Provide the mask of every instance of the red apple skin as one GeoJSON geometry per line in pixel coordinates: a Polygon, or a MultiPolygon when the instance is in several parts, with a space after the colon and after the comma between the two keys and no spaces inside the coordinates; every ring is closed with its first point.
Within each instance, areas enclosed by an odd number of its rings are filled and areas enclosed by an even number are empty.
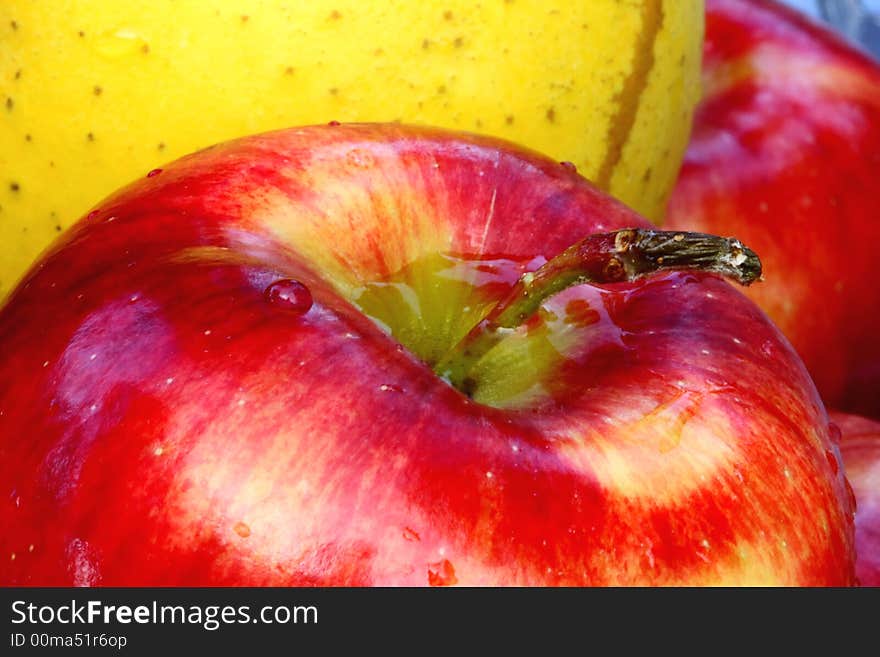
{"type": "Polygon", "coordinates": [[[340,291],[357,282],[383,279],[422,253],[490,254],[524,262],[553,255],[590,233],[649,224],[562,165],[496,140],[400,126],[330,125],[255,136],[197,153],[146,177],[99,205],[44,256],[0,310],[0,527],[0,582],[9,585],[668,585],[732,584],[849,585],[854,583],[853,511],[823,405],[801,361],[775,325],[731,284],[712,275],[668,273],[633,283],[571,288],[546,303],[561,314],[574,309],[563,359],[538,376],[547,393],[537,401],[502,409],[478,404],[448,385],[351,304],[340,291]],[[303,315],[266,300],[267,285],[290,277],[309,288],[314,304],[303,315]]]}
{"type": "Polygon", "coordinates": [[[828,406],[880,418],[880,287],[877,283],[876,247],[880,240],[880,223],[877,219],[877,182],[880,178],[880,66],[823,28],[775,2],[752,0],[708,0],[704,62],[704,97],[698,108],[691,140],[677,185],[672,192],[665,227],[737,236],[761,254],[766,280],[746,292],[778,325],[802,357],[828,406]]]}
{"type": "Polygon", "coordinates": [[[859,416],[834,412],[830,416],[841,432],[840,448],[847,478],[851,484],[857,504],[855,517],[856,529],[856,575],[861,586],[880,587],[880,422],[859,416]]]}

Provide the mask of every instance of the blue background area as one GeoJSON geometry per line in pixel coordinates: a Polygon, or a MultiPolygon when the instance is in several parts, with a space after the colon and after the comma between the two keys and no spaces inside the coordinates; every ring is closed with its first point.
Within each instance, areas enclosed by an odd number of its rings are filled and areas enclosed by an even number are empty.
{"type": "Polygon", "coordinates": [[[782,0],[786,3],[817,19],[828,23],[847,38],[880,59],[880,0],[782,0]]]}

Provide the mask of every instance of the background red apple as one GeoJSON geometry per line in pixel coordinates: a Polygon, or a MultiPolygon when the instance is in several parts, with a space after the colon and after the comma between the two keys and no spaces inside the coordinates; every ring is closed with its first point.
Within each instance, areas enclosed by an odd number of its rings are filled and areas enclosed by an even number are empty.
{"type": "Polygon", "coordinates": [[[880,175],[880,66],[838,39],[834,34],[775,2],[752,0],[708,0],[704,62],[704,98],[697,111],[693,135],[677,185],[672,195],[666,227],[736,235],[761,254],[766,282],[746,291],[770,316],[801,354],[827,405],[880,418],[880,290],[875,249],[880,240],[876,188],[880,175]]]}
{"type": "Polygon", "coordinates": [[[840,447],[847,478],[851,484],[858,503],[856,513],[856,573],[861,586],[880,586],[880,422],[850,414],[832,413],[831,418],[841,431],[840,447]]]}
{"type": "Polygon", "coordinates": [[[674,272],[607,286],[577,285],[553,296],[468,370],[467,396],[432,371],[519,279],[588,234],[649,225],[565,166],[495,140],[399,126],[332,126],[287,130],[217,146],[158,170],[98,206],[43,257],[0,311],[0,476],[6,501],[0,508],[0,581],[5,584],[73,585],[277,585],[850,584],[854,582],[852,508],[824,409],[802,362],[764,314],[728,282],[712,274],[674,272]]]}

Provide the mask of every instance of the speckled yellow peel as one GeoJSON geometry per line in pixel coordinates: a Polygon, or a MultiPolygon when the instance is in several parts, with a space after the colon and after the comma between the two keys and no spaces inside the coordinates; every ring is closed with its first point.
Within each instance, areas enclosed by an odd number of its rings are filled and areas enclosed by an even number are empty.
{"type": "Polygon", "coordinates": [[[503,136],[577,165],[579,171],[648,216],[658,219],[688,136],[692,109],[699,94],[699,64],[703,27],[703,0],[580,0],[576,2],[494,0],[478,4],[460,0],[432,3],[349,0],[305,2],[223,0],[183,3],[162,0],[136,4],[101,0],[57,0],[51,3],[6,0],[0,4],[0,291],[3,296],[31,261],[55,235],[112,190],[156,166],[192,150],[240,135],[287,126],[331,121],[407,121],[503,136]]]}

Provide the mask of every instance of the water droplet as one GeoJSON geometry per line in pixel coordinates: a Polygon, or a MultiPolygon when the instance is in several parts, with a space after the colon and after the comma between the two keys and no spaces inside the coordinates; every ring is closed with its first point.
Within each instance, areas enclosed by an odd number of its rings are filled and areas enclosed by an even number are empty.
{"type": "Polygon", "coordinates": [[[237,535],[243,538],[249,537],[251,533],[251,530],[249,526],[243,522],[240,521],[234,525],[233,529],[237,535]]]}
{"type": "Polygon", "coordinates": [[[333,120],[327,123],[328,126],[337,127],[335,126],[339,126],[342,124],[340,122],[336,120],[333,120]]]}
{"type": "Polygon", "coordinates": [[[410,541],[420,541],[420,535],[416,531],[409,527],[404,527],[402,535],[405,540],[410,541]]]}
{"type": "Polygon", "coordinates": [[[346,162],[353,167],[366,169],[372,167],[374,164],[375,160],[372,154],[363,149],[351,149],[346,155],[346,162]]]}
{"type": "Polygon", "coordinates": [[[138,34],[132,30],[123,28],[112,32],[108,31],[97,36],[93,44],[95,49],[101,56],[109,58],[116,58],[148,49],[148,42],[138,34]]]}
{"type": "Polygon", "coordinates": [[[276,281],[266,288],[264,294],[267,300],[274,306],[299,315],[305,314],[311,308],[313,301],[311,294],[307,287],[298,281],[291,279],[282,279],[276,281]]]}
{"type": "Polygon", "coordinates": [[[839,464],[835,455],[831,450],[825,450],[825,455],[828,462],[831,468],[833,475],[837,475],[839,471],[839,464]]]}
{"type": "Polygon", "coordinates": [[[97,210],[94,210],[90,212],[89,212],[87,216],[87,219],[92,220],[90,219],[94,219],[101,213],[97,210]]]}
{"type": "Polygon", "coordinates": [[[161,168],[157,168],[148,172],[147,175],[148,178],[152,178],[162,173],[162,169],[161,168]]]}
{"type": "Polygon", "coordinates": [[[75,537],[69,544],[66,551],[67,565],[68,571],[72,578],[74,587],[92,587],[98,585],[101,579],[96,554],[87,541],[75,537]]]}
{"type": "Polygon", "coordinates": [[[573,162],[567,161],[563,161],[559,163],[561,166],[571,172],[577,172],[577,168],[575,164],[573,162]]]}
{"type": "Polygon", "coordinates": [[[429,564],[428,573],[428,582],[430,586],[451,586],[458,582],[453,565],[448,559],[444,559],[435,563],[429,564]]]}
{"type": "Polygon", "coordinates": [[[566,304],[565,311],[565,316],[564,320],[565,324],[583,328],[599,322],[600,318],[598,311],[594,310],[586,300],[580,299],[573,299],[566,304]]]}
{"type": "Polygon", "coordinates": [[[855,495],[854,491],[848,479],[844,478],[844,481],[848,499],[850,503],[853,515],[855,515],[857,508],[857,499],[855,495]]]}
{"type": "Polygon", "coordinates": [[[842,437],[842,432],[839,426],[835,422],[830,422],[828,426],[828,431],[830,440],[835,444],[839,445],[841,441],[842,437]]]}
{"type": "Polygon", "coordinates": [[[404,392],[402,388],[398,386],[390,384],[383,384],[379,386],[379,390],[385,392],[395,392],[399,393],[404,392]]]}

